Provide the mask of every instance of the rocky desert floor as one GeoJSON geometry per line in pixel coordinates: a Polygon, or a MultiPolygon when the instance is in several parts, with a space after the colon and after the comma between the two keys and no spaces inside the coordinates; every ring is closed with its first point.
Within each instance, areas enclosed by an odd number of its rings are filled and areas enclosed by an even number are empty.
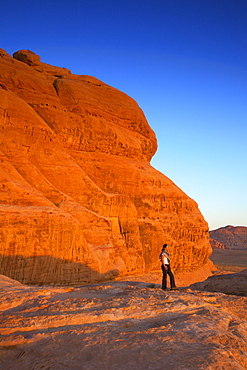
{"type": "MultiPolygon", "coordinates": [[[[162,291],[159,284],[153,282],[150,276],[144,283],[133,278],[125,281],[117,281],[78,287],[64,287],[26,286],[1,275],[0,308],[1,312],[0,331],[0,368],[6,370],[21,369],[74,369],[86,369],[125,370],[129,369],[206,370],[228,370],[247,369],[247,294],[240,296],[218,292],[205,291],[205,281],[189,288],[184,287],[174,291],[162,291]]],[[[247,270],[233,275],[246,287],[247,270]]],[[[226,284],[228,274],[222,274],[220,282],[223,291],[226,284]]]]}

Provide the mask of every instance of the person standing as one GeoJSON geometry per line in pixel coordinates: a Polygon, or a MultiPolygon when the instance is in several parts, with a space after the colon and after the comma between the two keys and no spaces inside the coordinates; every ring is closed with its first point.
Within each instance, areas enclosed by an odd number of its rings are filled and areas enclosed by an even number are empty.
{"type": "Polygon", "coordinates": [[[170,285],[171,289],[176,289],[175,279],[173,274],[171,270],[170,263],[170,255],[167,249],[167,244],[164,244],[162,248],[162,250],[160,254],[160,259],[162,263],[161,267],[163,275],[162,282],[162,289],[165,290],[167,289],[167,274],[169,275],[170,279],[170,285]]]}

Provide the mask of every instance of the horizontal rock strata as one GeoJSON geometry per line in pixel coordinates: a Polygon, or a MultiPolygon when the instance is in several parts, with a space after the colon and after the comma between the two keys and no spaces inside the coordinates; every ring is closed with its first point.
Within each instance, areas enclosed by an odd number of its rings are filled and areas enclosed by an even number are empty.
{"type": "Polygon", "coordinates": [[[169,243],[174,271],[192,271],[203,268],[208,269],[211,248],[209,242],[208,227],[195,202],[191,199],[169,179],[150,165],[150,161],[157,148],[156,138],[142,111],[134,100],[125,94],[92,77],[72,75],[69,70],[42,63],[37,55],[27,50],[14,53],[14,59],[0,48],[0,205],[1,228],[0,257],[1,273],[25,283],[62,283],[89,282],[112,278],[118,275],[135,274],[158,270],[159,264],[158,256],[163,242],[169,243]]]}

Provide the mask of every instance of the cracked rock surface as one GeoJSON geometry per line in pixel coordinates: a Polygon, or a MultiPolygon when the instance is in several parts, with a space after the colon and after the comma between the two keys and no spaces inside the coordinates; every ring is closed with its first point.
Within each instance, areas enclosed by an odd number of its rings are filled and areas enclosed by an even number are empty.
{"type": "Polygon", "coordinates": [[[0,341],[1,348],[0,363],[1,369],[115,369],[147,369],[226,370],[247,369],[247,298],[218,293],[195,291],[184,288],[173,291],[162,291],[158,285],[133,281],[122,281],[76,287],[50,287],[26,286],[1,275],[0,310],[1,308],[0,341]]]}

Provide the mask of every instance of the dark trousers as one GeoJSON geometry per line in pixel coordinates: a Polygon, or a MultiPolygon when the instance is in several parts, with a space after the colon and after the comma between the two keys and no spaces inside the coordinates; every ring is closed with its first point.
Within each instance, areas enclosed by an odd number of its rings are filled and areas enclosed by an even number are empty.
{"type": "Polygon", "coordinates": [[[169,275],[170,279],[170,286],[171,288],[175,288],[176,287],[175,282],[174,276],[171,270],[170,265],[166,265],[166,269],[163,265],[161,266],[163,274],[162,283],[162,288],[164,291],[167,287],[167,274],[169,275]]]}

